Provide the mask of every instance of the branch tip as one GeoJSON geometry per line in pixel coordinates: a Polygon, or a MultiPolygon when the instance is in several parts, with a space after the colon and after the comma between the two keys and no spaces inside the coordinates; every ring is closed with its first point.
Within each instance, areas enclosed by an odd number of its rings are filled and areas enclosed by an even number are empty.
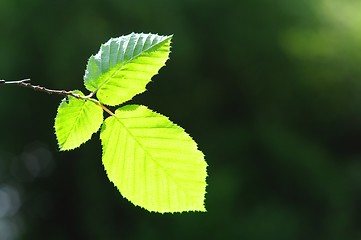
{"type": "Polygon", "coordinates": [[[29,82],[32,80],[28,78],[26,79],[19,80],[15,81],[12,81],[0,80],[0,85],[17,85],[23,87],[29,88],[38,91],[45,92],[49,94],[56,94],[65,96],[69,97],[70,96],[80,99],[90,100],[91,98],[94,94],[94,92],[91,93],[87,96],[83,96],[79,94],[74,92],[75,91],[57,90],[49,89],[41,86],[35,85],[33,85],[29,82]]]}

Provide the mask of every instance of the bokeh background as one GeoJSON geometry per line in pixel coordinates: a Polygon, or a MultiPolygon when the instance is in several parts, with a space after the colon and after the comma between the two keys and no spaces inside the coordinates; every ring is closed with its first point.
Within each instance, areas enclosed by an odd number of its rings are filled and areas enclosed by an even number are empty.
{"type": "Polygon", "coordinates": [[[80,149],[68,152],[59,152],[54,134],[53,123],[60,97],[13,86],[0,86],[0,240],[27,239],[242,239],[252,240],[315,239],[320,240],[361,239],[361,2],[357,0],[274,0],[172,0],[124,0],[61,0],[0,0],[0,79],[14,80],[30,77],[34,83],[54,89],[84,90],[82,82],[87,59],[98,51],[100,45],[110,38],[135,32],[148,32],[174,35],[171,59],[148,86],[148,91],[132,100],[166,115],[183,127],[193,136],[206,156],[209,174],[206,201],[207,213],[155,214],[134,206],[121,196],[107,178],[101,163],[101,150],[98,132],[80,149]]]}

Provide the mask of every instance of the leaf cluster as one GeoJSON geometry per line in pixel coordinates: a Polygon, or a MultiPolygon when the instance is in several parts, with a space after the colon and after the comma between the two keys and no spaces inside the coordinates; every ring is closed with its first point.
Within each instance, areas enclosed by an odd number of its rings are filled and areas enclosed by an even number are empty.
{"type": "Polygon", "coordinates": [[[146,90],[146,86],[154,75],[164,66],[169,56],[172,36],[162,36],[155,34],[137,34],[133,33],[119,38],[113,38],[101,46],[97,54],[91,56],[88,62],[84,78],[84,85],[91,93],[85,96],[80,90],[75,90],[72,95],[62,100],[58,109],[55,121],[55,131],[60,150],[73,150],[90,139],[92,135],[100,129],[100,137],[103,151],[102,161],[108,177],[119,190],[122,195],[134,204],[142,207],[150,211],[159,212],[205,211],[204,202],[206,183],[206,164],[203,153],[199,150],[193,139],[179,126],[171,122],[168,118],[141,105],[122,105],[114,113],[105,106],[119,106],[146,90]],[[104,110],[110,115],[104,120],[103,114],[104,110]]]}

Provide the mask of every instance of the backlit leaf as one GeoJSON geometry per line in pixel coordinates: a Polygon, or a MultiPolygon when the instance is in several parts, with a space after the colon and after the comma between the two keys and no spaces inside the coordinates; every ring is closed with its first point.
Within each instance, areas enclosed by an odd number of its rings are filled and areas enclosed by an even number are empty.
{"type": "Polygon", "coordinates": [[[104,121],[100,135],[103,147],[103,164],[109,178],[119,190],[122,195],[134,204],[142,207],[150,211],[161,212],[205,211],[204,200],[206,185],[206,164],[203,153],[197,149],[197,145],[191,137],[180,127],[174,124],[167,117],[149,110],[146,106],[128,105],[117,110],[114,115],[104,121]]]}
{"type": "Polygon", "coordinates": [[[84,83],[86,88],[90,91],[97,91],[97,97],[101,103],[112,106],[118,105],[133,98],[137,94],[144,92],[148,83],[154,75],[158,73],[159,69],[163,66],[168,58],[170,50],[171,36],[161,36],[154,34],[137,34],[133,33],[128,35],[117,38],[113,38],[101,46],[99,52],[95,55],[90,57],[84,77],[84,83]]]}
{"type": "MultiPolygon", "coordinates": [[[[59,146],[60,150],[70,150],[78,147],[90,139],[93,133],[97,132],[101,125],[103,121],[103,110],[98,106],[94,103],[88,100],[78,99],[74,97],[69,96],[69,100],[63,99],[58,109],[57,114],[55,121],[55,131],[59,146]]],[[[80,91],[76,91],[76,93],[83,95],[80,91]]]]}

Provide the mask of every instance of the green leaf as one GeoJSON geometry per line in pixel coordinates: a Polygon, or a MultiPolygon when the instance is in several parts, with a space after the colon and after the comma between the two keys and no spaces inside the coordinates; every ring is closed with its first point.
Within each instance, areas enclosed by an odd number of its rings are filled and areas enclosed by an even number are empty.
{"type": "Polygon", "coordinates": [[[170,45],[172,36],[161,36],[154,34],[133,34],[111,39],[102,45],[99,51],[95,56],[91,56],[88,62],[84,78],[85,87],[92,92],[97,92],[97,97],[101,103],[112,106],[118,105],[133,98],[136,95],[145,91],[148,83],[154,75],[158,73],[159,69],[163,66],[168,58],[170,50],[170,45]]]}
{"type": "MultiPolygon", "coordinates": [[[[69,96],[68,100],[63,99],[58,109],[56,118],[55,119],[55,131],[59,146],[60,150],[70,150],[78,147],[90,139],[93,133],[97,132],[101,125],[103,121],[103,110],[98,106],[94,103],[88,100],[80,99],[73,97],[69,96]]],[[[84,96],[80,91],[75,91],[75,93],[80,94],[84,96]]]]}
{"type": "Polygon", "coordinates": [[[203,153],[197,149],[197,145],[191,137],[180,127],[174,124],[167,117],[149,110],[146,106],[128,105],[116,110],[115,115],[108,118],[104,121],[100,136],[103,147],[103,162],[107,175],[119,190],[121,194],[134,204],[142,207],[150,211],[161,212],[205,211],[204,202],[206,183],[206,164],[203,153]]]}

